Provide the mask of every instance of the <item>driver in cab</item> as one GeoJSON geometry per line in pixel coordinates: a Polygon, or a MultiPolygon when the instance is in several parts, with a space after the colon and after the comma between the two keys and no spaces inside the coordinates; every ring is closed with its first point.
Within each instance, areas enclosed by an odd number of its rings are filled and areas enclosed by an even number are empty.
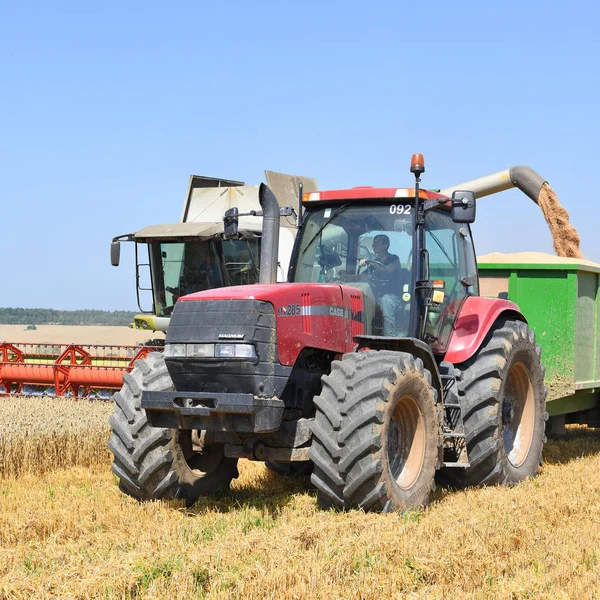
{"type": "MultiPolygon", "coordinates": [[[[373,240],[373,251],[378,256],[378,260],[361,259],[358,264],[360,268],[367,265],[372,272],[378,275],[370,282],[374,289],[377,301],[383,314],[383,336],[398,336],[396,325],[396,313],[401,305],[400,297],[403,281],[401,265],[398,256],[389,252],[390,241],[388,236],[384,234],[377,234],[373,240]]],[[[347,281],[363,279],[363,275],[351,275],[343,273],[347,281]]]]}
{"type": "Polygon", "coordinates": [[[378,256],[378,260],[374,261],[369,259],[361,259],[359,262],[359,266],[366,265],[373,269],[384,272],[386,271],[391,274],[399,274],[400,268],[400,261],[398,256],[388,252],[390,243],[389,237],[384,234],[379,234],[374,237],[373,242],[373,251],[378,256]]]}

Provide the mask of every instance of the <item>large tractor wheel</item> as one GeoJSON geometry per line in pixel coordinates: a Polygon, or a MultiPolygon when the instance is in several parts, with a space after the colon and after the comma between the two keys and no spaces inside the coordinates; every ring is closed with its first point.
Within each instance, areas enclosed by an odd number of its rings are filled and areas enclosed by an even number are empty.
{"type": "Polygon", "coordinates": [[[146,360],[137,361],[132,372],[125,375],[123,388],[114,396],[115,409],[109,421],[113,433],[108,445],[114,456],[112,471],[120,479],[119,487],[125,493],[139,500],[166,498],[184,498],[189,506],[200,497],[227,489],[232,479],[238,476],[237,459],[225,458],[222,445],[215,445],[202,448],[198,446],[199,440],[192,437],[193,431],[156,428],[149,426],[145,411],[141,406],[141,390],[166,391],[174,388],[161,353],[151,353],[146,360]]]}
{"type": "Polygon", "coordinates": [[[504,484],[515,484],[528,477],[536,475],[541,464],[543,445],[545,441],[545,422],[548,417],[545,406],[547,390],[544,385],[545,369],[541,362],[541,351],[535,340],[535,335],[524,322],[502,319],[493,326],[475,356],[457,367],[462,371],[457,380],[470,466],[462,471],[454,467],[449,474],[462,486],[504,484]]]}
{"type": "Polygon", "coordinates": [[[311,454],[315,467],[313,480],[319,491],[319,501],[324,506],[355,507],[370,511],[410,510],[426,505],[434,482],[440,432],[436,407],[437,395],[431,384],[431,374],[424,368],[422,361],[407,353],[383,351],[367,351],[345,355],[341,363],[334,363],[330,376],[323,378],[323,391],[315,402],[317,409],[311,454]],[[328,423],[335,434],[325,441],[322,437],[328,423]],[[331,459],[325,461],[321,451],[325,446],[331,459]]]}
{"type": "Polygon", "coordinates": [[[311,477],[311,482],[317,489],[319,505],[323,508],[343,508],[347,506],[343,493],[345,481],[344,474],[339,472],[338,464],[341,455],[338,437],[341,428],[343,406],[347,392],[347,385],[355,370],[355,359],[353,354],[345,354],[342,361],[333,361],[330,374],[322,376],[322,389],[320,395],[314,398],[315,410],[315,417],[311,426],[312,436],[309,458],[313,463],[313,471],[311,477]]]}

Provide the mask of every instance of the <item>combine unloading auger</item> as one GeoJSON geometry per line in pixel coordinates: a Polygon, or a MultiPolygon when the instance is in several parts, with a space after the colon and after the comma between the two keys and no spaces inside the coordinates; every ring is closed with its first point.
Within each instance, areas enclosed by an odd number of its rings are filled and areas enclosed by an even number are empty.
{"type": "Polygon", "coordinates": [[[574,258],[583,258],[580,248],[580,239],[576,229],[569,223],[569,214],[561,205],[555,193],[545,179],[528,166],[518,166],[441,190],[441,193],[450,197],[455,190],[466,190],[473,191],[477,199],[516,187],[540,206],[551,232],[555,251],[558,256],[574,258]]]}
{"type": "Polygon", "coordinates": [[[539,196],[543,186],[548,182],[528,166],[517,166],[499,172],[440,190],[442,194],[451,197],[453,191],[458,190],[469,190],[475,193],[477,198],[483,197],[507,190],[514,187],[518,188],[537,204],[539,196]]]}

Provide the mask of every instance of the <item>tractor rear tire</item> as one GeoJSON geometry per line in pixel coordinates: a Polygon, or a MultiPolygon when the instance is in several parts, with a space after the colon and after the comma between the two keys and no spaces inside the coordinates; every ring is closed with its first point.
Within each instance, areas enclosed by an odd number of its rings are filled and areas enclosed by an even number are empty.
{"type": "Polygon", "coordinates": [[[210,446],[200,452],[194,450],[191,431],[151,427],[148,422],[146,412],[141,406],[141,390],[165,391],[174,389],[162,353],[151,353],[146,359],[137,361],[132,372],[125,375],[123,388],[114,396],[115,408],[109,422],[113,431],[108,445],[114,457],[112,471],[120,479],[119,488],[125,493],[139,500],[166,498],[183,498],[189,507],[200,497],[228,489],[231,479],[238,477],[237,460],[225,457],[222,444],[210,446]]]}
{"type": "Polygon", "coordinates": [[[511,485],[536,475],[542,462],[543,446],[546,440],[545,423],[548,417],[545,406],[547,391],[544,385],[545,368],[541,362],[541,348],[536,344],[534,332],[524,322],[508,319],[500,319],[491,329],[475,356],[458,366],[461,372],[457,379],[469,463],[470,467],[463,470],[456,468],[445,470],[447,475],[461,486],[496,485],[511,485]]]}
{"type": "Polygon", "coordinates": [[[417,509],[427,505],[434,482],[440,434],[436,392],[431,385],[431,374],[424,367],[422,361],[407,353],[384,351],[367,351],[344,355],[342,362],[333,364],[331,375],[323,378],[323,392],[315,401],[317,408],[311,453],[315,468],[312,480],[318,489],[319,502],[323,507],[360,508],[366,511],[389,511],[417,509]],[[330,424],[329,439],[323,441],[324,421],[330,424]],[[324,460],[321,451],[324,446],[328,449],[329,461],[324,460]],[[330,487],[324,489],[324,472],[330,487]]]}

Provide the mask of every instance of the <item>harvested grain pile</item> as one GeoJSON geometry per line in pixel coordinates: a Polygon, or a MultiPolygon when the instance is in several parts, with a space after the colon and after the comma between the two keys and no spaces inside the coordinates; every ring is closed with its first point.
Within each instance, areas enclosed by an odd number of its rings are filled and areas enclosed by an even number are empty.
{"type": "Polygon", "coordinates": [[[580,238],[576,230],[569,222],[569,214],[560,203],[555,193],[547,183],[544,183],[540,191],[537,202],[541,209],[552,233],[554,248],[558,256],[562,257],[583,258],[580,248],[580,238]]]}
{"type": "Polygon", "coordinates": [[[106,446],[109,435],[107,420],[113,409],[112,402],[77,401],[67,398],[23,397],[0,397],[0,421],[2,425],[0,432],[0,477],[17,477],[30,473],[39,474],[61,468],[79,465],[86,467],[99,464],[110,464],[109,454],[106,446]]]}
{"type": "Polygon", "coordinates": [[[543,264],[564,265],[578,265],[584,268],[589,267],[596,269],[600,269],[600,264],[581,258],[571,258],[553,255],[545,253],[537,252],[503,253],[496,252],[476,257],[479,263],[502,263],[525,264],[543,264]]]}

